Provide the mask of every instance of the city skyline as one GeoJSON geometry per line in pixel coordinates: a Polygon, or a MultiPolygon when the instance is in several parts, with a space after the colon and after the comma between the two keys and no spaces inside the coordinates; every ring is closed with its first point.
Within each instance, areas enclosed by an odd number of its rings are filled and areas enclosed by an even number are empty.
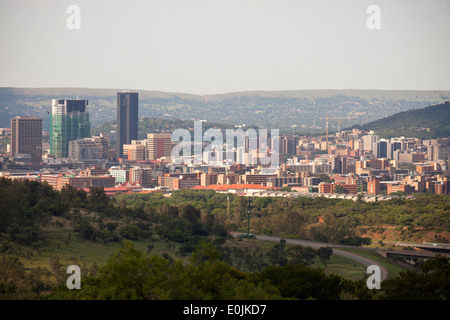
{"type": "Polygon", "coordinates": [[[124,1],[35,1],[29,0],[17,1],[3,0],[0,16],[3,48],[0,61],[0,86],[15,87],[66,87],[121,88],[202,94],[263,90],[351,89],[426,90],[450,90],[448,74],[450,63],[446,56],[450,46],[450,6],[448,0],[426,1],[379,1],[375,3],[355,0],[343,2],[326,0],[312,2],[304,1],[239,0],[231,1],[214,0],[179,1],[135,1],[132,5],[124,1]],[[380,29],[367,28],[373,14],[369,9],[372,4],[379,7],[380,29]],[[74,11],[68,10],[72,4],[80,9],[80,29],[68,29],[74,11]]]}
{"type": "MultiPolygon", "coordinates": [[[[450,58],[450,0],[133,0],[0,0],[0,243],[0,300],[174,300],[177,305],[145,310],[167,316],[266,316],[270,318],[303,308],[302,301],[405,301],[444,300],[450,298],[450,58]]],[[[401,308],[401,314],[416,312],[416,308],[401,308]]]]}

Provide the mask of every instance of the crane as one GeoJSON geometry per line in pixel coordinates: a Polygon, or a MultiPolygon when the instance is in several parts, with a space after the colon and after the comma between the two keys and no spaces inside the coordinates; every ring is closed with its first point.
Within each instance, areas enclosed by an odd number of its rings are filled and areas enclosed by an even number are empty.
{"type": "MultiPolygon", "coordinates": [[[[330,119],[336,120],[347,119],[351,119],[356,118],[356,116],[350,117],[329,117],[327,114],[326,118],[318,118],[321,119],[326,119],[326,147],[328,152],[328,123],[330,119]]],[[[339,123],[340,125],[340,120],[339,123]]]]}

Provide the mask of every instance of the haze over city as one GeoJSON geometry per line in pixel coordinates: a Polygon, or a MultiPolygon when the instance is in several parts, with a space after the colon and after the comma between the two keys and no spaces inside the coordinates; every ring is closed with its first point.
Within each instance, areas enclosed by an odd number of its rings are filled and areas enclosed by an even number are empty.
{"type": "Polygon", "coordinates": [[[238,0],[104,1],[2,0],[0,15],[1,50],[0,55],[0,86],[13,87],[70,87],[109,88],[210,94],[254,90],[353,89],[424,90],[450,90],[450,61],[447,56],[450,49],[450,6],[448,0],[424,1],[362,1],[238,0]],[[371,4],[379,7],[380,29],[368,29],[367,22],[372,15],[366,11],[371,4]],[[72,14],[67,10],[72,4],[79,8],[79,29],[69,29],[66,25],[72,14]]]}

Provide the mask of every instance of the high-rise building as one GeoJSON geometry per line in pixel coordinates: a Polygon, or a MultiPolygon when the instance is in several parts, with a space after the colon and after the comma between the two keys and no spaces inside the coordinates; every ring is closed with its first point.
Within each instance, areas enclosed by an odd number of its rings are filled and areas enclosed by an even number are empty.
{"type": "Polygon", "coordinates": [[[92,139],[79,139],[77,140],[69,141],[69,158],[75,160],[86,162],[92,162],[96,163],[99,158],[99,145],[92,139]]]}
{"type": "Polygon", "coordinates": [[[380,139],[379,141],[375,142],[375,146],[373,151],[376,158],[388,158],[388,154],[389,156],[389,160],[391,157],[390,158],[391,152],[391,145],[389,141],[384,139],[380,139]]]}
{"type": "Polygon", "coordinates": [[[289,135],[285,135],[280,138],[281,147],[281,152],[285,154],[289,154],[294,155],[296,154],[296,143],[298,139],[297,140],[294,136],[289,135]]]}
{"type": "Polygon", "coordinates": [[[171,157],[171,133],[151,133],[147,135],[147,160],[154,161],[162,157],[171,157]]]}
{"type": "Polygon", "coordinates": [[[98,136],[92,136],[92,138],[90,138],[98,144],[99,152],[98,154],[99,158],[104,159],[108,158],[109,156],[110,143],[110,139],[106,136],[100,133],[100,135],[98,136]]]}
{"type": "Polygon", "coordinates": [[[69,141],[72,141],[85,138],[90,137],[90,128],[89,113],[87,112],[88,100],[84,100],[56,99],[52,99],[52,108],[50,128],[50,154],[58,158],[67,158],[69,155],[69,141]]]}
{"type": "Polygon", "coordinates": [[[17,116],[11,119],[11,141],[10,152],[12,157],[18,154],[29,154],[32,162],[40,162],[42,159],[42,119],[30,116],[17,116]]]}
{"type": "Polygon", "coordinates": [[[116,150],[116,154],[118,158],[122,157],[124,144],[131,144],[131,140],[138,140],[138,93],[134,92],[117,92],[117,127],[116,150]]]}
{"type": "Polygon", "coordinates": [[[375,135],[372,130],[371,132],[370,130],[369,134],[362,137],[363,141],[363,150],[366,151],[370,151],[375,152],[376,150],[376,142],[379,141],[379,136],[375,135]]]}

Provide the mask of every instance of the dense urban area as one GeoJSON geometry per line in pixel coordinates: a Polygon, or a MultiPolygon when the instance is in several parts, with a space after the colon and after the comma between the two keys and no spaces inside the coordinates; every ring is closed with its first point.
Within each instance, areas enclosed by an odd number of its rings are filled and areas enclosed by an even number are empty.
{"type": "MultiPolygon", "coordinates": [[[[328,132],[329,124],[347,118],[322,116],[327,129],[326,134],[307,135],[280,133],[268,129],[268,136],[263,136],[259,128],[213,124],[201,119],[186,127],[174,128],[165,120],[154,121],[148,132],[140,132],[138,92],[117,92],[117,122],[102,129],[91,128],[88,100],[54,98],[49,104],[49,132],[43,131],[43,117],[15,115],[10,120],[10,127],[0,129],[3,154],[0,159],[1,252],[0,295],[5,298],[94,299],[433,299],[448,299],[449,201],[450,181],[449,177],[450,137],[423,139],[412,136],[380,137],[378,131],[355,128],[328,132]],[[338,275],[328,269],[332,257],[343,253],[335,245],[363,248],[373,253],[384,248],[384,258],[395,266],[388,267],[381,291],[368,290],[364,281],[364,269],[360,266],[358,275],[338,275]],[[67,290],[65,266],[79,263],[83,265],[83,290],[67,290]],[[190,136],[201,137],[181,153],[173,153],[180,141],[173,138],[174,129],[181,129],[190,136]],[[231,132],[236,136],[214,149],[209,148],[218,137],[231,132]],[[310,246],[289,244],[287,238],[312,241],[310,246]],[[424,286],[422,291],[408,290],[408,280],[424,286]],[[274,237],[263,245],[260,235],[274,237]],[[213,130],[215,139],[209,135],[200,128],[213,130]],[[152,276],[143,270],[152,264],[152,276]]],[[[354,263],[342,269],[358,269],[354,263]]],[[[449,102],[436,106],[450,108],[449,102]]]]}

